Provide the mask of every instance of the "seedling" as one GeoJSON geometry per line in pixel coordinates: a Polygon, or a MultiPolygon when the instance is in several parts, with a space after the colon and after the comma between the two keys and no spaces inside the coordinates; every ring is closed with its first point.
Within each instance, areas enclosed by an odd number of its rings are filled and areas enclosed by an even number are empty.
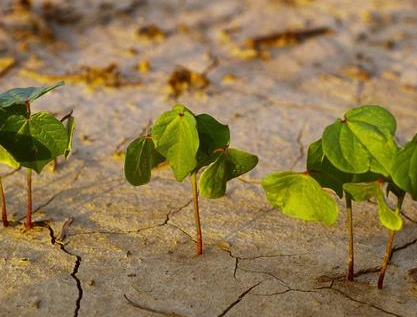
{"type": "Polygon", "coordinates": [[[197,241],[196,251],[197,255],[202,254],[203,248],[198,199],[199,192],[204,198],[219,198],[225,194],[227,182],[251,170],[256,166],[258,159],[255,155],[235,149],[229,148],[230,138],[230,132],[228,126],[222,124],[208,114],[195,115],[183,105],[177,105],[160,116],[153,125],[149,134],[137,138],[127,147],[124,170],[127,181],[134,186],[138,186],[148,183],[151,178],[151,169],[164,161],[168,162],[177,181],[181,182],[189,175],[192,187],[197,241]],[[197,190],[197,177],[198,171],[204,168],[199,181],[197,190]]]}
{"type": "Polygon", "coordinates": [[[307,162],[307,171],[303,173],[286,172],[274,173],[264,178],[263,185],[268,199],[273,205],[282,209],[283,213],[309,221],[319,221],[329,225],[336,221],[338,210],[336,203],[323,188],[331,189],[341,198],[346,197],[347,225],[349,239],[348,248],[348,280],[353,280],[354,274],[353,228],[352,219],[352,201],[362,201],[373,197],[377,199],[379,219],[382,225],[393,231],[402,229],[402,222],[399,213],[402,201],[399,197],[398,207],[394,212],[387,204],[381,187],[385,180],[389,181],[391,171],[398,149],[394,139],[394,135],[396,127],[395,118],[384,108],[377,106],[364,106],[347,111],[343,119],[339,119],[325,129],[321,139],[311,144],[309,148],[307,162]]]}
{"type": "Polygon", "coordinates": [[[71,144],[73,129],[67,130],[63,124],[49,113],[44,111],[32,114],[31,109],[31,103],[38,98],[59,86],[63,86],[63,82],[49,86],[43,87],[15,88],[0,95],[0,107],[5,111],[14,111],[2,123],[0,127],[0,143],[16,162],[27,169],[27,206],[26,229],[30,230],[32,226],[32,170],[40,174],[45,165],[52,161],[57,157],[61,155],[66,155],[71,149],[71,144]],[[24,110],[22,113],[22,106],[24,110]]]}
{"type": "MultiPolygon", "coordinates": [[[[412,199],[417,200],[417,133],[413,139],[409,142],[400,150],[397,153],[392,166],[392,172],[391,174],[393,182],[389,183],[387,190],[393,192],[397,197],[397,206],[395,211],[399,218],[399,216],[405,195],[408,192],[412,199]]],[[[390,230],[388,238],[383,262],[378,281],[378,288],[382,288],[386,270],[392,254],[392,246],[395,235],[395,230],[390,230]]]]}

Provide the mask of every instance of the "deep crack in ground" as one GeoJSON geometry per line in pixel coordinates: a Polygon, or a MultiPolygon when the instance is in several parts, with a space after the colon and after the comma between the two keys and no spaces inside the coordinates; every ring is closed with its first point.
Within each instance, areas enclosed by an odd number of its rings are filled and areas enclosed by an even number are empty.
{"type": "Polygon", "coordinates": [[[66,249],[64,244],[63,243],[59,243],[57,242],[53,228],[46,221],[43,225],[48,228],[51,240],[51,244],[55,246],[58,245],[61,250],[65,253],[71,256],[76,258],[71,276],[75,281],[76,283],[78,294],[77,298],[75,302],[74,317],[78,317],[79,311],[81,307],[81,302],[83,295],[83,291],[81,282],[77,275],[78,272],[81,264],[82,260],[81,256],[78,255],[71,252],[66,249]]]}

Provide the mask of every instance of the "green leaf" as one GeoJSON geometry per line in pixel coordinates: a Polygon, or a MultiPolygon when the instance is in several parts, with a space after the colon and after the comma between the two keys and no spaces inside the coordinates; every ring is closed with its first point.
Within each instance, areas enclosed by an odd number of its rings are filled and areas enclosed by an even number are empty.
{"type": "Polygon", "coordinates": [[[289,171],[285,172],[275,172],[265,177],[262,181],[262,185],[266,194],[267,198],[272,205],[281,209],[284,214],[307,221],[318,221],[330,225],[336,221],[338,213],[338,208],[335,199],[323,190],[318,182],[308,175],[289,171]]]}
{"type": "Polygon", "coordinates": [[[392,178],[395,183],[402,189],[410,194],[414,200],[417,200],[417,133],[412,140],[405,145],[405,147],[398,152],[393,165],[392,178]]]}
{"type": "Polygon", "coordinates": [[[208,154],[219,148],[225,148],[229,145],[230,141],[230,132],[228,126],[224,125],[219,122],[214,118],[207,114],[201,114],[196,116],[197,124],[197,128],[200,140],[200,148],[204,150],[208,154]]]}
{"type": "Polygon", "coordinates": [[[365,201],[371,198],[376,198],[376,193],[379,186],[374,182],[370,182],[372,183],[346,183],[343,187],[346,193],[347,193],[351,196],[354,201],[360,202],[365,201]]]}
{"type": "Polygon", "coordinates": [[[0,163],[2,163],[9,166],[14,169],[16,169],[20,167],[20,165],[15,159],[4,147],[0,146],[0,163]]]}
{"type": "Polygon", "coordinates": [[[177,105],[173,109],[162,114],[155,123],[152,128],[152,134],[156,149],[167,159],[172,169],[177,181],[181,181],[195,169],[197,165],[196,155],[199,147],[199,140],[196,120],[193,114],[188,109],[181,105],[177,105]]]}
{"type": "Polygon", "coordinates": [[[147,136],[143,136],[136,139],[132,142],[129,145],[126,152],[124,168],[125,176],[129,183],[135,186],[139,186],[145,184],[149,182],[151,178],[151,169],[159,164],[165,160],[155,149],[154,144],[151,137],[147,136]]]}
{"type": "Polygon", "coordinates": [[[310,144],[308,151],[307,160],[307,169],[309,173],[322,187],[332,189],[341,199],[343,196],[343,185],[344,183],[352,181],[352,175],[341,171],[332,165],[325,155],[322,149],[322,140],[320,139],[310,144]]]}
{"type": "Polygon", "coordinates": [[[13,115],[17,115],[26,116],[26,108],[24,104],[19,104],[4,108],[0,108],[0,127],[2,126],[9,117],[13,115]]]}
{"type": "Polygon", "coordinates": [[[66,159],[69,157],[72,151],[72,146],[73,136],[75,129],[76,125],[75,124],[75,118],[72,116],[68,117],[67,120],[66,128],[67,134],[67,146],[64,155],[66,159]]]}
{"type": "Polygon", "coordinates": [[[40,112],[30,116],[30,119],[20,115],[14,115],[8,118],[0,130],[0,142],[7,151],[23,166],[34,170],[39,174],[45,165],[60,155],[64,154],[67,147],[68,139],[66,129],[62,123],[47,112],[40,112]]]}
{"type": "Polygon", "coordinates": [[[199,191],[202,196],[208,198],[217,198],[221,197],[225,194],[227,182],[232,179],[244,174],[253,169],[258,164],[258,159],[255,155],[235,149],[230,148],[220,152],[219,153],[217,159],[212,163],[202,172],[199,183],[199,191]]]}
{"type": "Polygon", "coordinates": [[[398,149],[393,136],[395,132],[396,126],[395,119],[390,112],[379,106],[362,106],[362,107],[351,109],[345,114],[344,119],[339,119],[334,123],[328,126],[323,133],[322,140],[323,151],[333,165],[342,171],[348,173],[365,173],[370,171],[388,176],[391,171],[392,163],[398,149]]]}
{"type": "Polygon", "coordinates": [[[52,85],[43,87],[38,87],[16,88],[12,89],[0,94],[0,108],[5,108],[17,104],[24,104],[27,102],[31,102],[43,95],[56,88],[56,87],[64,85],[64,82],[59,82],[52,85]]]}
{"type": "Polygon", "coordinates": [[[197,127],[200,143],[197,155],[197,170],[212,163],[217,157],[216,155],[212,155],[212,152],[218,149],[225,148],[229,146],[230,140],[230,132],[228,126],[222,124],[215,119],[211,116],[207,114],[201,114],[196,116],[197,123],[197,127]]]}
{"type": "Polygon", "coordinates": [[[370,183],[346,183],[343,187],[346,192],[350,194],[353,200],[358,201],[364,201],[369,199],[373,197],[376,198],[378,205],[378,213],[381,224],[390,230],[401,230],[403,222],[399,214],[398,210],[394,211],[387,205],[381,185],[377,182],[372,182],[370,183]]]}

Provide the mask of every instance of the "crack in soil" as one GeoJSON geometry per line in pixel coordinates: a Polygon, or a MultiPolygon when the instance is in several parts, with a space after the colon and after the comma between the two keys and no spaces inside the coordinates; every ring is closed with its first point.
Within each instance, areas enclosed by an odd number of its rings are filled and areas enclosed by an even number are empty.
{"type": "Polygon", "coordinates": [[[399,317],[405,317],[404,315],[400,315],[390,311],[388,311],[381,307],[377,306],[374,304],[356,299],[347,294],[339,289],[332,287],[332,284],[331,287],[326,288],[333,291],[334,291],[339,294],[340,294],[347,299],[360,304],[365,305],[372,308],[382,312],[388,315],[399,317]]]}
{"type": "Polygon", "coordinates": [[[128,298],[126,294],[123,294],[123,297],[127,300],[128,304],[132,306],[133,307],[146,311],[157,314],[162,316],[173,317],[185,317],[184,315],[180,315],[172,312],[166,312],[159,310],[154,309],[138,304],[130,299],[128,298]]]}
{"type": "Polygon", "coordinates": [[[246,295],[247,295],[254,289],[262,283],[263,282],[258,282],[258,283],[252,286],[239,295],[239,297],[233,302],[219,315],[216,317],[222,317],[226,315],[231,309],[242,301],[246,295]]]}
{"type": "Polygon", "coordinates": [[[76,258],[76,259],[72,273],[70,274],[73,279],[75,280],[78,293],[78,294],[77,298],[75,302],[74,317],[78,317],[78,314],[81,307],[81,302],[83,295],[83,290],[81,282],[77,275],[78,272],[81,264],[82,258],[78,255],[71,252],[66,249],[64,244],[57,241],[55,235],[53,228],[49,225],[50,224],[46,222],[42,225],[48,228],[51,240],[51,244],[55,246],[58,245],[61,250],[65,253],[71,256],[76,258]]]}
{"type": "Polygon", "coordinates": [[[190,237],[190,239],[194,241],[189,234],[182,229],[175,225],[169,223],[170,219],[171,216],[181,211],[185,208],[190,205],[193,200],[194,199],[190,199],[183,205],[176,209],[172,210],[169,211],[166,216],[165,220],[161,223],[156,224],[151,226],[141,228],[132,230],[116,231],[101,231],[97,230],[78,232],[70,234],[67,235],[70,236],[84,235],[97,234],[118,235],[129,234],[133,234],[148,230],[154,229],[160,227],[167,225],[180,231],[189,237],[190,237]]]}

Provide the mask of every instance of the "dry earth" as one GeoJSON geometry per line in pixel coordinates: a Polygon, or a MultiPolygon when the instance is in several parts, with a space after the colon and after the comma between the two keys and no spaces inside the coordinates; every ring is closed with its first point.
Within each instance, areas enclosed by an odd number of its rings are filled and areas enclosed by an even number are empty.
{"type": "Polygon", "coordinates": [[[32,7],[25,1],[0,0],[0,90],[65,80],[68,84],[33,104],[36,109],[45,109],[62,116],[73,108],[78,122],[75,152],[69,161],[60,163],[57,171],[36,175],[34,181],[35,221],[50,223],[25,233],[21,221],[25,214],[25,175],[22,170],[4,180],[13,226],[0,230],[0,316],[281,316],[394,316],[417,317],[417,277],[411,273],[417,266],[417,203],[407,200],[403,211],[409,219],[395,241],[396,248],[382,291],[377,290],[375,269],[381,262],[388,232],[378,222],[374,203],[354,205],[355,240],[357,277],[354,283],[345,281],[347,239],[343,206],[337,224],[329,228],[288,218],[268,205],[257,181],[272,170],[303,169],[307,145],[319,137],[323,128],[347,109],[360,104],[382,104],[398,117],[398,138],[402,143],[416,133],[417,113],[417,1],[351,0],[246,0],[176,1],[32,0],[32,7]],[[225,197],[215,200],[200,199],[205,251],[204,256],[194,257],[194,233],[190,183],[175,183],[168,169],[159,169],[150,184],[137,189],[123,181],[121,150],[157,116],[177,102],[183,103],[196,112],[209,112],[231,126],[232,145],[259,154],[260,164],[248,176],[231,182],[225,197]],[[313,34],[285,31],[314,30],[313,34]],[[180,78],[193,80],[181,84],[180,78]]]}

